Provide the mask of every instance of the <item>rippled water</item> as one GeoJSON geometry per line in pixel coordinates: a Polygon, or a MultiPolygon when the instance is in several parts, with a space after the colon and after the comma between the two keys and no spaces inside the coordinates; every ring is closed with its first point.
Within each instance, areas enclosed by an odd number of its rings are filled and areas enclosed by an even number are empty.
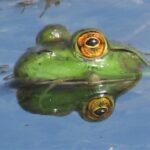
{"type": "Polygon", "coordinates": [[[27,48],[35,45],[35,36],[44,25],[57,23],[65,25],[72,33],[82,28],[88,27],[92,27],[100,29],[106,34],[108,38],[112,40],[130,44],[145,52],[150,52],[150,0],[126,0],[122,1],[118,0],[68,0],[60,0],[60,4],[56,5],[52,4],[40,18],[40,16],[44,10],[45,6],[44,1],[37,0],[33,5],[24,7],[17,5],[18,0],[0,0],[0,64],[8,64],[10,68],[7,73],[1,73],[0,98],[0,116],[1,120],[0,127],[0,149],[5,150],[50,150],[48,149],[57,150],[78,150],[76,149],[85,150],[97,149],[108,150],[150,150],[150,137],[149,133],[150,129],[150,102],[149,95],[150,85],[149,86],[150,80],[148,70],[136,87],[118,99],[115,111],[111,117],[104,121],[96,123],[91,123],[83,121],[75,112],[65,117],[42,116],[29,113],[20,108],[17,102],[15,94],[15,90],[9,88],[2,79],[7,74],[11,73],[11,70],[16,61],[27,48]]]}

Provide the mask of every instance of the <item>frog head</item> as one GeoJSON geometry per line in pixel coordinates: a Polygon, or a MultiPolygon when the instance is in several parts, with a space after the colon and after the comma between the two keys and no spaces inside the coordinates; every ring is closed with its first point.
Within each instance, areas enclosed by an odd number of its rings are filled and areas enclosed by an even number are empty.
{"type": "Polygon", "coordinates": [[[85,29],[78,31],[71,36],[69,32],[64,26],[60,25],[49,25],[42,29],[39,33],[36,38],[36,46],[29,49],[17,62],[14,70],[14,74],[16,79],[35,81],[44,80],[59,80],[67,82],[68,81],[75,81],[79,80],[93,82],[97,82],[103,80],[122,80],[135,79],[140,78],[143,66],[145,66],[147,62],[139,52],[133,48],[119,44],[113,43],[107,40],[106,36],[101,32],[96,29],[91,28],[85,29]]]}

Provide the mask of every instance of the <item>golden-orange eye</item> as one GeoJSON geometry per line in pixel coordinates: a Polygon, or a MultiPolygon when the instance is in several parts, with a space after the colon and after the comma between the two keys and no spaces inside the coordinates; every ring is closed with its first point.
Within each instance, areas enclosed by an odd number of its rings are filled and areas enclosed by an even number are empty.
{"type": "Polygon", "coordinates": [[[77,40],[77,45],[78,47],[80,52],[84,57],[91,58],[101,57],[104,53],[106,46],[106,44],[104,36],[98,32],[94,31],[88,31],[90,32],[86,32],[80,35],[77,40]]]}
{"type": "Polygon", "coordinates": [[[110,116],[114,108],[114,104],[112,100],[111,100],[107,97],[97,97],[99,98],[95,98],[91,100],[90,100],[87,106],[86,112],[85,113],[85,117],[90,120],[93,121],[101,120],[105,119],[110,116]]]}

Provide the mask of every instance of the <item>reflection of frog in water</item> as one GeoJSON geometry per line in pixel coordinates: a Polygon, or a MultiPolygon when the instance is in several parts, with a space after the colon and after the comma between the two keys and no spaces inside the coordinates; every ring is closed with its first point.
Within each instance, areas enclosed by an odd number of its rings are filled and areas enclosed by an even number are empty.
{"type": "Polygon", "coordinates": [[[102,120],[108,117],[113,111],[116,98],[121,94],[135,85],[141,76],[143,68],[149,65],[147,61],[143,57],[136,49],[119,44],[113,43],[107,40],[104,34],[96,29],[92,29],[92,28],[80,30],[71,36],[67,29],[61,25],[48,25],[38,34],[36,39],[37,47],[30,48],[18,61],[15,67],[14,72],[15,79],[23,84],[24,88],[18,88],[18,96],[20,104],[26,109],[32,112],[43,114],[48,114],[61,115],[69,113],[71,111],[76,110],[80,112],[81,116],[87,120],[94,121],[102,120]]]}
{"type": "Polygon", "coordinates": [[[116,82],[104,83],[97,85],[90,85],[90,86],[86,84],[72,85],[59,85],[51,89],[48,84],[46,85],[31,85],[18,88],[17,95],[18,101],[21,107],[27,111],[37,114],[46,115],[64,116],[72,112],[73,111],[77,111],[83,119],[87,120],[88,121],[99,121],[103,120],[107,118],[111,115],[113,111],[115,106],[116,98],[121,94],[136,84],[137,80],[125,81],[116,82]]]}

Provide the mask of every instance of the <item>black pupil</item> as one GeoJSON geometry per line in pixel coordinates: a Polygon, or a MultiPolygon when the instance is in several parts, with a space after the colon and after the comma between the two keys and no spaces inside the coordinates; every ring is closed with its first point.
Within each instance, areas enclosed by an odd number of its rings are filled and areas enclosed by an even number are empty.
{"type": "Polygon", "coordinates": [[[94,38],[91,38],[86,41],[86,45],[90,46],[94,46],[98,44],[100,42],[98,40],[94,38]]]}
{"type": "Polygon", "coordinates": [[[106,108],[101,108],[97,110],[96,109],[95,114],[100,116],[104,114],[105,112],[106,114],[106,108]]]}

